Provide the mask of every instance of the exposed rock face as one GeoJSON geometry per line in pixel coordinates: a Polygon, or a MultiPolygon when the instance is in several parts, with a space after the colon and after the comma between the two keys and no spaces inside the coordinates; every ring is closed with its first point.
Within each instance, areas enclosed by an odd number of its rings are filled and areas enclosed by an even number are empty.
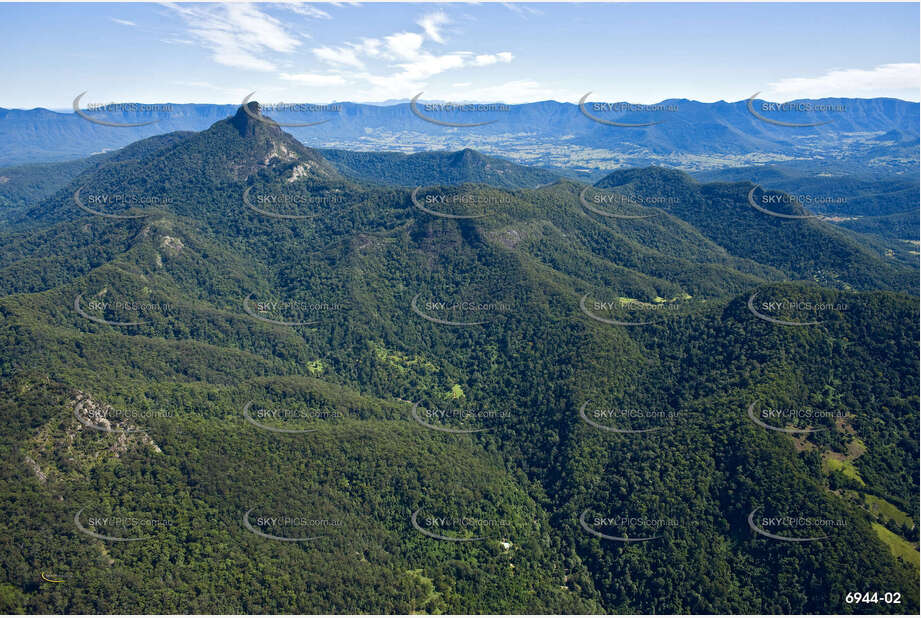
{"type": "MultiPolygon", "coordinates": [[[[238,130],[241,136],[246,137],[252,137],[256,135],[258,130],[257,125],[260,121],[253,117],[261,117],[261,109],[258,102],[252,101],[247,104],[246,109],[241,106],[231,120],[231,124],[238,130]]],[[[262,123],[268,125],[269,123],[262,123]]]]}
{"type": "Polygon", "coordinates": [[[167,255],[174,256],[178,255],[184,247],[184,245],[181,239],[169,236],[163,236],[161,240],[160,247],[167,255]]]}
{"type": "Polygon", "coordinates": [[[45,483],[47,480],[47,475],[42,471],[40,467],[35,460],[28,456],[25,456],[24,459],[26,464],[33,473],[39,480],[41,483],[45,483]]]}
{"type": "Polygon", "coordinates": [[[301,178],[307,177],[311,168],[311,163],[301,163],[293,168],[291,172],[291,176],[287,180],[288,183],[292,183],[301,178]]]}
{"type": "MultiPolygon", "coordinates": [[[[82,400],[83,405],[80,409],[80,415],[94,425],[104,428],[115,437],[114,443],[109,447],[109,451],[118,457],[127,452],[128,448],[133,444],[143,445],[151,448],[156,452],[162,452],[146,432],[141,431],[128,420],[120,420],[116,417],[112,420],[114,410],[111,406],[94,402],[88,395],[84,395],[82,400]]],[[[78,423],[77,430],[98,431],[78,423]]],[[[74,402],[75,409],[81,400],[79,396],[74,402]]]]}
{"type": "Polygon", "coordinates": [[[24,456],[24,463],[41,483],[52,482],[84,477],[99,463],[108,458],[119,458],[133,449],[149,449],[156,453],[163,452],[148,434],[128,420],[119,418],[111,406],[98,403],[84,393],[77,391],[67,404],[68,410],[65,418],[58,416],[42,426],[29,442],[29,447],[24,456]],[[95,429],[86,425],[93,425],[102,429],[95,429]],[[86,423],[77,419],[77,413],[86,423]]]}
{"type": "Polygon", "coordinates": [[[489,234],[490,237],[495,239],[508,249],[514,248],[521,240],[521,236],[517,230],[509,228],[505,230],[494,232],[489,234]]]}

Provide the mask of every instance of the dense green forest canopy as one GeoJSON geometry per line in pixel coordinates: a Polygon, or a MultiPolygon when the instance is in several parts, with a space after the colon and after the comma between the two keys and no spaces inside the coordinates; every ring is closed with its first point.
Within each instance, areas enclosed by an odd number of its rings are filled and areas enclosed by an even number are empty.
{"type": "MultiPolygon", "coordinates": [[[[240,112],[205,131],[149,138],[84,169],[49,195],[16,211],[0,232],[0,493],[0,611],[40,613],[918,613],[918,260],[907,249],[817,220],[775,217],[750,206],[751,182],[700,183],[675,170],[652,168],[617,171],[591,185],[514,167],[514,182],[492,183],[468,158],[422,157],[390,167],[379,178],[345,173],[368,157],[337,152],[334,164],[274,126],[240,112]],[[846,599],[851,592],[897,593],[901,604],[853,604],[846,599]]],[[[802,215],[795,203],[780,200],[779,214],[802,215]]]]}

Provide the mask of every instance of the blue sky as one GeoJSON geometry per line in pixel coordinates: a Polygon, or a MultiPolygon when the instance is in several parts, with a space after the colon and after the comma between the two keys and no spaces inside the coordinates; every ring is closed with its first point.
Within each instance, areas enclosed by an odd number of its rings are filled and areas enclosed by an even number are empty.
{"type": "Polygon", "coordinates": [[[5,60],[0,66],[0,106],[67,108],[78,93],[88,91],[83,103],[112,101],[238,103],[252,90],[264,102],[403,101],[424,90],[426,100],[521,102],[551,99],[574,102],[590,90],[594,100],[652,103],[668,98],[738,101],[761,90],[761,98],[777,101],[830,96],[867,97],[888,96],[917,101],[921,87],[918,4],[628,4],[463,3],[431,4],[281,3],[73,4],[0,4],[0,49],[5,60]]]}

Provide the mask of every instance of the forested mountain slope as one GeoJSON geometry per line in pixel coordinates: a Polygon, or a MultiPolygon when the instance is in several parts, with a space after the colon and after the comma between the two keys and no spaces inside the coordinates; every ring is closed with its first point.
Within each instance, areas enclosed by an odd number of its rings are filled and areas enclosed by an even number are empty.
{"type": "Polygon", "coordinates": [[[567,180],[529,189],[480,185],[382,186],[347,177],[315,150],[242,110],[200,133],[136,146],[136,155],[116,155],[20,214],[0,235],[0,417],[2,432],[0,610],[40,612],[737,613],[917,612],[918,269],[849,233],[810,220],[780,221],[749,206],[746,185],[701,185],[668,170],[646,169],[612,174],[594,187],[567,180]],[[849,606],[848,591],[898,591],[902,605],[849,606]]]}

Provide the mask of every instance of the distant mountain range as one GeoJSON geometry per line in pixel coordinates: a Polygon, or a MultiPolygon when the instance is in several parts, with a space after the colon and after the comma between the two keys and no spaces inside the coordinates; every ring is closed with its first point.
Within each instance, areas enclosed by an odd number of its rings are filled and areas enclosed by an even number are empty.
{"type": "MultiPolygon", "coordinates": [[[[430,103],[379,105],[340,103],[331,111],[281,111],[270,114],[282,125],[324,122],[313,126],[282,126],[307,146],[339,149],[414,152],[471,148],[519,162],[597,174],[621,167],[663,164],[692,171],[774,162],[835,167],[850,171],[857,165],[882,175],[914,173],[918,165],[919,103],[888,98],[869,99],[824,99],[793,102],[794,106],[827,111],[787,111],[774,109],[762,100],[706,103],[674,98],[637,110],[624,103],[585,102],[583,112],[578,105],[548,101],[498,107],[487,105],[485,111],[446,111],[430,103]],[[437,122],[481,124],[473,127],[443,126],[437,122]],[[635,124],[645,126],[614,126],[605,123],[635,124]],[[804,127],[787,124],[819,124],[804,127]]],[[[116,127],[93,123],[74,113],[60,113],[40,108],[29,110],[0,109],[0,139],[6,146],[0,157],[0,165],[72,159],[116,149],[145,137],[180,130],[197,132],[236,112],[236,105],[172,104],[160,112],[81,112],[92,119],[113,123],[152,123],[133,127],[116,127]]]]}

